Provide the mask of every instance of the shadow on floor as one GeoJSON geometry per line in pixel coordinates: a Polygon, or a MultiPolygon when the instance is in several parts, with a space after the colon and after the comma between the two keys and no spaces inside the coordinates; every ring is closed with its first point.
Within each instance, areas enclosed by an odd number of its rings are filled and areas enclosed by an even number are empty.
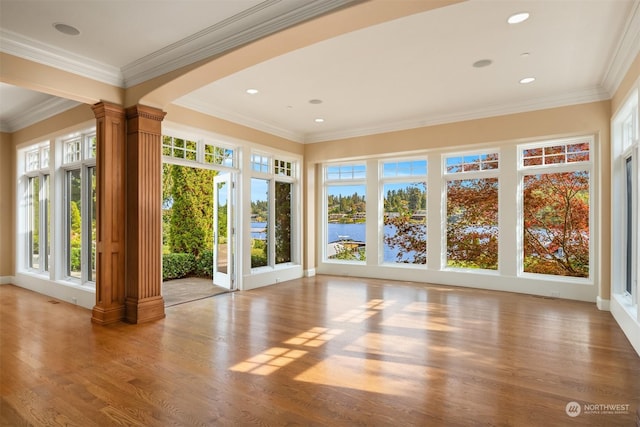
{"type": "Polygon", "coordinates": [[[163,282],[162,287],[162,294],[164,299],[165,307],[173,306],[210,297],[224,293],[230,292],[229,289],[214,285],[211,279],[192,277],[187,278],[171,280],[163,282]]]}

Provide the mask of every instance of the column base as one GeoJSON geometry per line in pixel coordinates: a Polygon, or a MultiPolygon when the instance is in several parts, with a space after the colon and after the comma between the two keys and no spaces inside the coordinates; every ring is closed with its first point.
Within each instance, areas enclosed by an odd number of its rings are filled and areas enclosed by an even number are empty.
{"type": "Polygon", "coordinates": [[[153,321],[161,319],[165,317],[164,300],[162,296],[149,297],[151,298],[141,299],[127,298],[125,302],[126,311],[125,309],[125,321],[129,323],[135,324],[153,321]]]}
{"type": "Polygon", "coordinates": [[[91,321],[96,324],[101,325],[105,325],[120,322],[124,318],[125,312],[125,306],[123,305],[114,306],[105,308],[97,306],[93,307],[91,321]]]}

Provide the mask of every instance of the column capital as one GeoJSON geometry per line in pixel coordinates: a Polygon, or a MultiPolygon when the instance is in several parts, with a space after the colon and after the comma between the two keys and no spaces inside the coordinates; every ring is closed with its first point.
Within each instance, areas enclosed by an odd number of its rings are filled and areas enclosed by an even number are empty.
{"type": "Polygon", "coordinates": [[[161,121],[165,118],[166,113],[160,109],[139,104],[126,108],[126,112],[127,118],[141,117],[152,120],[161,121]]]}
{"type": "Polygon", "coordinates": [[[116,104],[102,101],[91,106],[92,109],[97,120],[106,116],[118,116],[124,118],[125,111],[124,107],[116,104]]]}

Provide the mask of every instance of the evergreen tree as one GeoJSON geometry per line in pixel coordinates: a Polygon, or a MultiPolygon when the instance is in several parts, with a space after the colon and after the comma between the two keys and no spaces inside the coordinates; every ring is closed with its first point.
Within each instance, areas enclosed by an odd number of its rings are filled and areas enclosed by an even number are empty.
{"type": "Polygon", "coordinates": [[[174,253],[190,253],[197,257],[206,250],[212,250],[213,234],[213,179],[216,173],[210,170],[173,165],[169,165],[170,177],[165,180],[171,183],[171,191],[164,194],[165,202],[170,201],[171,205],[171,214],[169,220],[169,234],[167,239],[170,251],[174,253]]]}

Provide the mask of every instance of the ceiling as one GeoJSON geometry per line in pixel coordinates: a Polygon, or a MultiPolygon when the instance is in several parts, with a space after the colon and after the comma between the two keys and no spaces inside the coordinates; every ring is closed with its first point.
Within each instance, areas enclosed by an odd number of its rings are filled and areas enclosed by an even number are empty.
{"type": "MultiPolygon", "coordinates": [[[[380,24],[346,34],[274,58],[214,82],[174,101],[175,104],[294,140],[307,143],[490,116],[610,99],[630,64],[640,50],[640,0],[471,0],[380,24]],[[507,17],[522,10],[530,13],[530,18],[521,24],[507,24],[507,17]],[[491,60],[489,66],[473,67],[478,60],[491,60]],[[535,81],[526,85],[518,82],[525,77],[535,77],[535,81]],[[247,94],[249,88],[258,89],[258,94],[247,94]]],[[[117,4],[103,0],[66,1],[0,0],[0,50],[125,88],[321,14],[360,2],[345,0],[275,0],[265,1],[131,0],[117,4]],[[53,28],[53,23],[66,23],[80,30],[79,36],[64,35],[53,28]]],[[[0,128],[11,132],[73,106],[73,102],[0,83],[0,128]]]]}

